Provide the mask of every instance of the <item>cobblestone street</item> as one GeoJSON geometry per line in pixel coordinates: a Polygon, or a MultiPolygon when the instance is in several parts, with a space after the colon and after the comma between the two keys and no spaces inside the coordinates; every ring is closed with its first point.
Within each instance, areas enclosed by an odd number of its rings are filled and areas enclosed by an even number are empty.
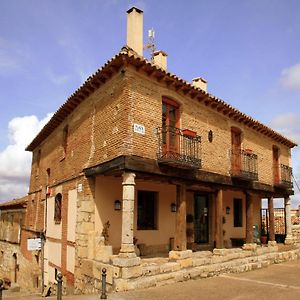
{"type": "MultiPolygon", "coordinates": [[[[177,300],[184,299],[200,299],[211,300],[215,299],[230,300],[238,300],[242,299],[253,300],[267,299],[286,300],[300,299],[300,260],[285,263],[272,265],[267,268],[257,270],[245,273],[237,274],[227,274],[211,278],[196,280],[192,280],[185,282],[154,288],[118,293],[109,294],[107,299],[116,300],[136,300],[141,299],[145,300],[156,299],[160,300],[167,299],[177,300]]],[[[33,300],[44,299],[38,295],[26,295],[23,293],[11,293],[4,290],[3,300],[33,300]]],[[[70,299],[95,300],[101,297],[98,295],[80,295],[78,296],[64,296],[63,299],[70,299]]],[[[45,299],[57,299],[53,296],[45,299]]]]}

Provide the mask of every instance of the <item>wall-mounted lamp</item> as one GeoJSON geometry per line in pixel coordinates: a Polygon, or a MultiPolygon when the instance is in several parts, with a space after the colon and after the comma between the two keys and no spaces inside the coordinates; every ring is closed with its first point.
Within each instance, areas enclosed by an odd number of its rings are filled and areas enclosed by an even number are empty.
{"type": "Polygon", "coordinates": [[[211,129],[208,133],[208,141],[211,143],[213,140],[213,132],[211,129]]]}
{"type": "Polygon", "coordinates": [[[226,208],[226,214],[229,215],[230,213],[230,207],[228,205],[226,208]]]}
{"type": "Polygon", "coordinates": [[[114,210],[116,211],[120,211],[121,209],[121,204],[120,200],[116,200],[114,203],[114,210]]]}
{"type": "Polygon", "coordinates": [[[177,211],[177,207],[175,203],[173,203],[175,202],[171,203],[171,212],[176,212],[177,211]]]}

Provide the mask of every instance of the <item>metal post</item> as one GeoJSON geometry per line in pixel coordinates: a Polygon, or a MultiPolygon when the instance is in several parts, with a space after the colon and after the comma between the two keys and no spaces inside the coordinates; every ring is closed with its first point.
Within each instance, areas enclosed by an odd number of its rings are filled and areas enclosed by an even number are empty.
{"type": "Polygon", "coordinates": [[[103,268],[102,271],[102,291],[100,299],[107,299],[106,290],[106,272],[107,272],[106,268],[103,268]]]}
{"type": "Polygon", "coordinates": [[[3,285],[4,283],[2,279],[0,279],[0,300],[2,300],[2,295],[3,285]]]}
{"type": "Polygon", "coordinates": [[[57,300],[61,300],[62,298],[62,282],[63,282],[62,278],[62,274],[60,272],[57,276],[57,300]]]}

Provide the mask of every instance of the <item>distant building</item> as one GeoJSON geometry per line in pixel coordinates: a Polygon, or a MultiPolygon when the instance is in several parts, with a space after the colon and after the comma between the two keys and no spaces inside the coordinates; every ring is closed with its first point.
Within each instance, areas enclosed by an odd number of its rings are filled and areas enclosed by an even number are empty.
{"type": "MultiPolygon", "coordinates": [[[[216,248],[229,248],[240,243],[254,243],[253,226],[261,230],[260,208],[262,198],[268,198],[271,222],[274,198],[284,198],[288,221],[286,242],[290,239],[290,197],[293,193],[291,177],[291,149],[297,144],[207,92],[207,82],[199,76],[190,83],[167,71],[167,55],[162,51],[155,52],[151,62],[143,57],[143,11],[133,7],[128,11],[127,34],[127,45],[75,91],[59,109],[26,149],[33,153],[30,186],[27,204],[27,229],[38,235],[44,233],[42,277],[46,286],[54,283],[57,272],[62,272],[67,287],[78,292],[92,292],[99,287],[99,280],[103,266],[108,270],[108,284],[118,290],[129,288],[122,287],[123,281],[144,276],[140,256],[168,255],[169,250],[178,251],[179,258],[188,254],[187,249],[198,251],[216,248]]],[[[274,224],[270,229],[269,240],[274,240],[274,224]]],[[[185,261],[186,266],[190,267],[190,262],[185,261]]]]}

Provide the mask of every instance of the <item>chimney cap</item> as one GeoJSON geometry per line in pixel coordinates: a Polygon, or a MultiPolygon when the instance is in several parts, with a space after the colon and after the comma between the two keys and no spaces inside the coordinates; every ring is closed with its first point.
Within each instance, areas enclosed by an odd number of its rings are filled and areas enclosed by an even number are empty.
{"type": "Polygon", "coordinates": [[[134,6],[132,7],[128,10],[127,11],[128,14],[132,12],[134,10],[135,10],[139,13],[143,13],[143,10],[140,9],[134,6]]]}
{"type": "Polygon", "coordinates": [[[165,52],[161,50],[157,50],[159,51],[155,51],[153,54],[154,56],[158,56],[156,55],[162,54],[163,56],[167,56],[169,55],[165,52]]]}
{"type": "Polygon", "coordinates": [[[195,82],[202,81],[203,83],[207,83],[207,80],[203,79],[205,78],[199,77],[195,77],[197,78],[193,78],[192,81],[195,82]]]}

